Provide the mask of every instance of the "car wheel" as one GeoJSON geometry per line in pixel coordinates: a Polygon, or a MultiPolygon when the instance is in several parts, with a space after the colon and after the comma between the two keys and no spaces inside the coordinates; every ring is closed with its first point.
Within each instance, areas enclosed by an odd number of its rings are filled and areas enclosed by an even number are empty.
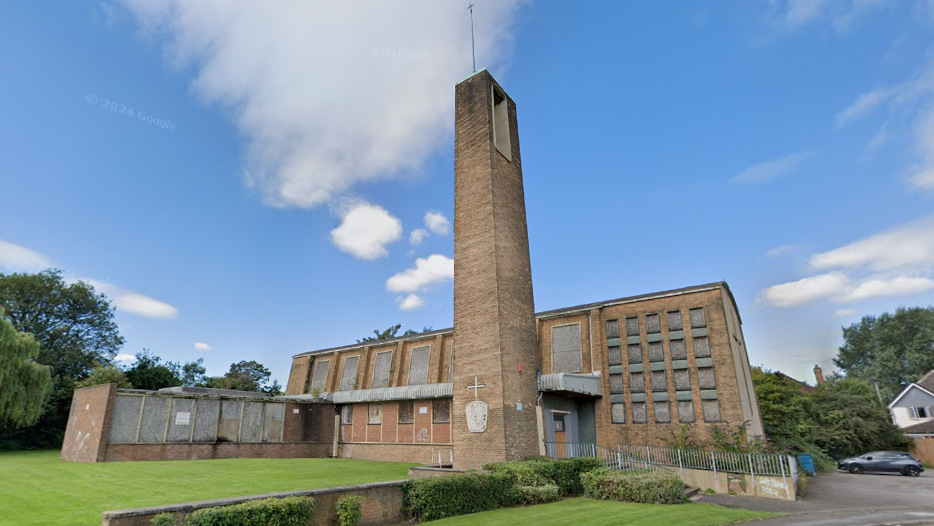
{"type": "Polygon", "coordinates": [[[853,474],[862,474],[864,471],[864,467],[858,464],[853,464],[849,466],[849,472],[853,474]]]}
{"type": "Polygon", "coordinates": [[[903,469],[903,470],[902,474],[906,476],[918,476],[920,475],[920,471],[917,467],[913,466],[908,466],[903,469]]]}

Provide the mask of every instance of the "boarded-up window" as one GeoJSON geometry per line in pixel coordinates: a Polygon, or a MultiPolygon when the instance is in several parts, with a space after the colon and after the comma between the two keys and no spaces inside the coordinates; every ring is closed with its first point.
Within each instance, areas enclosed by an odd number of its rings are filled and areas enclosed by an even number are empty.
{"type": "Polygon", "coordinates": [[[629,363],[641,363],[643,358],[642,355],[642,349],[641,344],[635,343],[637,344],[630,344],[627,346],[628,358],[629,363]]]}
{"type": "Polygon", "coordinates": [[[660,322],[660,318],[658,314],[649,314],[645,316],[646,324],[646,329],[649,334],[657,333],[661,332],[660,322]]]}
{"type": "Polygon", "coordinates": [[[612,423],[623,424],[626,422],[625,415],[625,403],[612,403],[611,406],[612,419],[612,423]]]}
{"type": "Polygon", "coordinates": [[[695,415],[694,410],[693,401],[690,400],[686,401],[678,401],[678,408],[679,422],[686,423],[691,423],[695,422],[695,415]]]}
{"type": "Polygon", "coordinates": [[[575,322],[575,324],[556,326],[552,327],[552,356],[553,360],[552,371],[555,373],[566,372],[578,372],[582,370],[581,324],[575,322]]]}
{"type": "Polygon", "coordinates": [[[190,399],[174,398],[172,406],[172,410],[170,415],[167,442],[175,443],[182,442],[189,442],[192,429],[195,400],[190,399]]]}
{"type": "Polygon", "coordinates": [[[398,423],[403,424],[414,424],[414,401],[399,401],[399,416],[398,423]]]}
{"type": "Polygon", "coordinates": [[[444,399],[434,400],[432,405],[433,423],[450,423],[450,400],[444,399]]]}
{"type": "Polygon", "coordinates": [[[353,420],[353,405],[342,405],[341,408],[341,425],[348,425],[352,424],[353,420]]]}
{"type": "Polygon", "coordinates": [[[702,405],[703,413],[705,422],[720,422],[720,412],[719,407],[718,400],[703,400],[702,405]]]}
{"type": "Polygon", "coordinates": [[[630,387],[632,392],[645,392],[645,382],[643,373],[639,372],[630,374],[630,387]]]}
{"type": "Polygon", "coordinates": [[[687,358],[686,347],[684,339],[679,339],[675,340],[670,340],[670,349],[672,360],[683,360],[687,358]]]}
{"type": "Polygon", "coordinates": [[[670,406],[668,401],[660,401],[654,403],[655,414],[655,418],[656,422],[661,423],[667,423],[671,422],[670,406]]]}
{"type": "MultiPolygon", "coordinates": [[[[115,400],[108,438],[108,443],[134,443],[136,440],[137,426],[143,397],[133,396],[117,395],[115,400]]],[[[210,439],[213,441],[213,431],[210,439]]]]}
{"type": "Polygon", "coordinates": [[[690,390],[691,388],[690,375],[688,369],[682,369],[680,370],[675,370],[673,373],[674,381],[676,390],[690,390]]]}
{"type": "Polygon", "coordinates": [[[390,375],[392,356],[392,351],[383,352],[377,353],[374,368],[372,384],[372,388],[381,388],[389,386],[390,375]]]}
{"type": "Polygon", "coordinates": [[[425,345],[413,348],[411,352],[410,363],[408,377],[408,385],[422,385],[427,383],[429,363],[430,361],[430,346],[425,345]]]}
{"type": "Polygon", "coordinates": [[[221,442],[237,442],[239,438],[240,419],[243,401],[238,401],[224,400],[221,404],[221,411],[220,420],[217,433],[217,440],[221,442]]]}
{"type": "Polygon", "coordinates": [[[320,392],[324,392],[329,368],[329,360],[316,360],[311,387],[312,392],[316,389],[320,392]]]}
{"type": "Polygon", "coordinates": [[[648,345],[649,353],[649,357],[650,361],[655,362],[660,361],[664,361],[663,346],[661,342],[650,342],[648,345]]]}
{"type": "Polygon", "coordinates": [[[693,308],[689,310],[690,316],[691,326],[694,328],[706,327],[706,321],[705,312],[703,307],[699,307],[697,308],[693,308]]]}
{"type": "Polygon", "coordinates": [[[626,326],[626,330],[627,336],[639,336],[640,334],[638,316],[633,316],[625,319],[626,326]]]}
{"type": "Polygon", "coordinates": [[[354,390],[356,387],[357,373],[360,357],[358,356],[351,356],[344,359],[342,374],[339,389],[341,391],[345,391],[354,390]]]}
{"type": "Polygon", "coordinates": [[[609,388],[611,393],[623,393],[623,378],[622,374],[609,374],[609,388]]]}
{"type": "Polygon", "coordinates": [[[664,370],[659,371],[651,371],[652,379],[652,387],[653,391],[667,391],[667,383],[666,374],[664,370]]]}
{"type": "Polygon", "coordinates": [[[245,443],[254,443],[261,442],[262,434],[263,412],[263,403],[259,402],[245,402],[242,421],[239,441],[245,443]]]}
{"type": "Polygon", "coordinates": [[[694,346],[695,356],[701,358],[710,356],[710,351],[709,342],[707,337],[701,337],[693,339],[694,346]]]}
{"type": "Polygon", "coordinates": [[[713,368],[701,368],[697,369],[699,385],[701,389],[712,389],[716,387],[716,382],[713,368]]]}
{"type": "Polygon", "coordinates": [[[632,402],[633,422],[638,424],[647,422],[647,411],[645,402],[632,402]]]}
{"type": "Polygon", "coordinates": [[[218,419],[220,408],[220,400],[198,400],[195,419],[193,442],[214,442],[218,427],[218,419]]]}
{"type": "Polygon", "coordinates": [[[608,348],[608,361],[609,365],[622,365],[621,348],[618,346],[612,346],[608,348]]]}
{"type": "Polygon", "coordinates": [[[683,330],[683,322],[680,310],[678,311],[671,311],[667,312],[668,331],[674,331],[683,330]]]}
{"type": "Polygon", "coordinates": [[[285,404],[277,403],[267,403],[265,409],[263,435],[263,442],[281,442],[283,418],[285,404]]]}
{"type": "Polygon", "coordinates": [[[164,436],[169,415],[169,408],[170,398],[153,397],[149,396],[146,399],[143,409],[142,419],[140,423],[139,440],[140,443],[163,443],[164,436]]]}
{"type": "Polygon", "coordinates": [[[606,338],[620,338],[620,333],[619,320],[608,320],[606,326],[607,324],[607,331],[606,338]]]}
{"type": "Polygon", "coordinates": [[[382,420],[382,404],[368,404],[368,424],[374,425],[381,424],[382,420]]]}

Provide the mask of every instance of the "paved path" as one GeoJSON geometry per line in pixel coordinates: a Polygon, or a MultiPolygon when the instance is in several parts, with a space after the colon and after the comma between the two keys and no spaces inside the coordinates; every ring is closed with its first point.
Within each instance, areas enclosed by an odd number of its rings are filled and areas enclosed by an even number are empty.
{"type": "Polygon", "coordinates": [[[841,472],[820,475],[808,479],[808,488],[805,496],[795,502],[772,499],[718,495],[702,495],[696,500],[732,507],[789,514],[783,517],[756,522],[756,526],[783,526],[787,525],[818,526],[865,526],[907,524],[928,524],[934,526],[934,474],[927,472],[919,477],[904,477],[900,475],[880,474],[853,475],[841,472]]]}

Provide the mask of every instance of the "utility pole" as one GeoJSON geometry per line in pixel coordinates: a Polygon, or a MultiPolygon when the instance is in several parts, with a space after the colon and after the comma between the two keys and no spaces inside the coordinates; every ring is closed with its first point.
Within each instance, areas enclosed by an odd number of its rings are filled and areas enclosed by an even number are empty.
{"type": "Polygon", "coordinates": [[[474,36],[473,11],[474,4],[470,3],[468,7],[469,12],[470,10],[471,24],[471,37],[472,47],[473,67],[473,71],[475,74],[477,70],[476,67],[475,51],[474,36]]]}

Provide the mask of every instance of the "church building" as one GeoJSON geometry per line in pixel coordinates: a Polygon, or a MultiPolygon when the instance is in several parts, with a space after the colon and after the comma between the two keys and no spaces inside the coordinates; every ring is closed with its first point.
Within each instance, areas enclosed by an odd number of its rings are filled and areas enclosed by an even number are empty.
{"type": "Polygon", "coordinates": [[[454,328],[295,354],[284,398],[268,398],[259,394],[187,388],[152,391],[125,390],[106,385],[76,390],[61,458],[82,462],[201,458],[331,456],[449,465],[470,470],[490,461],[516,460],[535,455],[572,456],[581,443],[615,448],[617,444],[661,445],[685,424],[700,434],[710,424],[744,425],[749,436],[763,435],[738,309],[727,283],[719,282],[608,300],[535,313],[516,104],[485,69],[456,84],[455,95],[454,328]]]}

